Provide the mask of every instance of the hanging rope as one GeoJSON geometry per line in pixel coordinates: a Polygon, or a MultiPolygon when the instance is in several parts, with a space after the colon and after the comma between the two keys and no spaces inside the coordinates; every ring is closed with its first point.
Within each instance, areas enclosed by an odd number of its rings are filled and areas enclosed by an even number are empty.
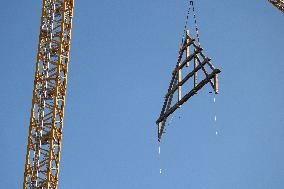
{"type": "Polygon", "coordinates": [[[181,45],[183,45],[185,39],[186,33],[187,29],[188,31],[189,15],[192,8],[193,15],[193,18],[195,26],[196,36],[199,48],[201,46],[200,44],[199,29],[198,27],[196,14],[195,12],[194,1],[190,1],[188,7],[187,16],[186,14],[186,19],[185,23],[184,28],[182,39],[181,45]]]}
{"type": "Polygon", "coordinates": [[[184,40],[185,38],[186,32],[188,28],[188,23],[190,11],[190,3],[188,6],[188,9],[185,23],[184,28],[182,39],[181,45],[183,45],[184,40]]]}
{"type": "Polygon", "coordinates": [[[201,46],[200,43],[199,33],[199,29],[197,24],[197,20],[195,12],[194,2],[192,1],[190,1],[190,5],[192,6],[193,14],[194,22],[195,24],[196,36],[199,48],[201,46]]]}

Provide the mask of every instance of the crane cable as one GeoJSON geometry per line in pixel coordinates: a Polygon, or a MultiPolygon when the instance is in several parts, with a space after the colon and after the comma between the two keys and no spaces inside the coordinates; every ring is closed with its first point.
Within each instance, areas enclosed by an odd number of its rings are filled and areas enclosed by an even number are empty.
{"type": "Polygon", "coordinates": [[[183,44],[185,39],[186,32],[188,29],[189,15],[191,11],[192,8],[194,22],[195,26],[196,36],[199,48],[201,46],[200,44],[199,29],[198,27],[196,14],[195,12],[194,1],[190,1],[188,8],[186,19],[185,23],[184,28],[182,39],[182,43],[180,44],[183,44]]]}
{"type": "Polygon", "coordinates": [[[192,1],[190,1],[190,3],[192,7],[194,20],[196,33],[197,40],[199,47],[201,46],[200,43],[199,33],[199,29],[197,24],[197,20],[195,12],[194,2],[192,1]]]}
{"type": "Polygon", "coordinates": [[[185,22],[184,29],[182,39],[181,45],[183,45],[185,38],[186,32],[188,28],[186,27],[188,27],[188,23],[190,11],[191,8],[189,4],[187,13],[186,17],[186,21],[185,22]]]}

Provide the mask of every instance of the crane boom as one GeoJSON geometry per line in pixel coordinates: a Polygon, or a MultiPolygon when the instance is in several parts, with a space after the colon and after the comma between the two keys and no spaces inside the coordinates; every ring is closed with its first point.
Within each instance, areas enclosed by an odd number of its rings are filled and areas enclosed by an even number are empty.
{"type": "Polygon", "coordinates": [[[271,3],[277,8],[284,13],[284,0],[269,0],[270,4],[271,3]]]}
{"type": "Polygon", "coordinates": [[[35,74],[33,94],[29,129],[24,176],[23,188],[48,188],[56,189],[58,185],[59,166],[60,160],[60,154],[62,142],[62,134],[64,114],[64,108],[66,96],[66,89],[68,70],[69,55],[73,12],[74,0],[43,0],[39,40],[35,74]]]}

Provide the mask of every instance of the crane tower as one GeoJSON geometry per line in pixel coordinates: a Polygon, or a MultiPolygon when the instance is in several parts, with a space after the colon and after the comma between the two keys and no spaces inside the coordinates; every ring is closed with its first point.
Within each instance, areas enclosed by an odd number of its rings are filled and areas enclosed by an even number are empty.
{"type": "Polygon", "coordinates": [[[28,136],[28,140],[24,176],[23,189],[34,189],[41,188],[56,189],[58,185],[59,166],[60,160],[60,154],[62,142],[62,134],[64,115],[64,109],[66,97],[66,91],[70,45],[72,23],[74,0],[43,0],[39,39],[34,84],[30,122],[28,136]]]}

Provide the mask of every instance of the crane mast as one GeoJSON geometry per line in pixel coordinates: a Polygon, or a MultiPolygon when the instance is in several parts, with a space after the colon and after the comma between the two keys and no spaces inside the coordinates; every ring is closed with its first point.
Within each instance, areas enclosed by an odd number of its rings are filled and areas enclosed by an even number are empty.
{"type": "Polygon", "coordinates": [[[68,70],[69,55],[73,12],[74,0],[43,0],[39,39],[34,84],[32,103],[30,122],[29,129],[24,176],[23,189],[34,189],[41,188],[56,189],[58,185],[59,166],[60,160],[60,154],[62,142],[62,134],[64,115],[64,109],[66,97],[66,89],[68,70]]]}
{"type": "Polygon", "coordinates": [[[277,8],[284,13],[284,0],[269,0],[270,4],[271,3],[277,8]]]}

